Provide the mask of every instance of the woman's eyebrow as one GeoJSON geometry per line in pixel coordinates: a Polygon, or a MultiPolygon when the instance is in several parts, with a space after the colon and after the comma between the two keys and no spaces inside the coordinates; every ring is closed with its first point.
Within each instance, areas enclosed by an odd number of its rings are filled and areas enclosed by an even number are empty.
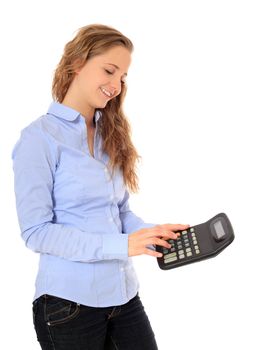
{"type": "MultiPolygon", "coordinates": [[[[120,69],[118,66],[112,63],[105,63],[113,66],[117,69],[120,69]]],[[[125,75],[127,75],[127,73],[122,74],[125,75]]]]}

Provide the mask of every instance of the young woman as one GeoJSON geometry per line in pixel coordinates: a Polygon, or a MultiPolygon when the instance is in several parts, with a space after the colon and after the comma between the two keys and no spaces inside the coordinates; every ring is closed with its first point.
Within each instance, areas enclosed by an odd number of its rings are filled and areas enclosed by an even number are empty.
{"type": "Polygon", "coordinates": [[[22,236],[27,247],[40,254],[40,259],[33,305],[33,320],[38,340],[42,349],[83,350],[99,350],[108,349],[131,350],[157,349],[154,334],[138,293],[139,283],[130,257],[142,254],[158,257],[159,253],[155,251],[154,245],[170,247],[166,240],[178,238],[176,232],[190,225],[170,224],[157,225],[145,222],[129,209],[129,192],[135,192],[139,189],[135,167],[139,156],[131,141],[129,123],[123,112],[122,106],[126,91],[125,81],[131,61],[132,42],[116,29],[103,25],[95,24],[80,28],[76,36],[65,45],[63,55],[55,71],[52,89],[53,100],[46,114],[39,117],[21,131],[21,135],[14,147],[12,155],[15,181],[16,206],[22,236]]]}

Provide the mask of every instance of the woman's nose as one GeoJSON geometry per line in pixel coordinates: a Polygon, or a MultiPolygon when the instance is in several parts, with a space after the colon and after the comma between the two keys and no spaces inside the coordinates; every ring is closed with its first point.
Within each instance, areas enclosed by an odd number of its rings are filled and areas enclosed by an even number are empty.
{"type": "Polygon", "coordinates": [[[116,92],[116,94],[120,93],[121,89],[121,81],[117,79],[113,79],[110,83],[111,88],[114,95],[116,92]]]}

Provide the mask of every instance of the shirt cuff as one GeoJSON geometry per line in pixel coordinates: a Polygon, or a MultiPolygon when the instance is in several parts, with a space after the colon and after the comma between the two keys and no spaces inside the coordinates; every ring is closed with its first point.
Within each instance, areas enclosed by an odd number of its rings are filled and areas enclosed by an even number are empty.
{"type": "Polygon", "coordinates": [[[128,259],[128,234],[103,234],[103,258],[104,260],[109,259],[128,259]]]}

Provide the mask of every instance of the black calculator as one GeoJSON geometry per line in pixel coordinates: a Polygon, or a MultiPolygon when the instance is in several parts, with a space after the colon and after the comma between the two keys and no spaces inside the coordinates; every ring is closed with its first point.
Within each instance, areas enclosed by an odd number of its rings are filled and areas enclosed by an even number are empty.
{"type": "Polygon", "coordinates": [[[166,270],[174,268],[213,257],[220,253],[223,250],[234,240],[234,232],[229,219],[225,213],[220,213],[215,216],[206,222],[189,228],[187,230],[177,231],[181,235],[176,239],[171,239],[166,241],[171,244],[171,248],[167,248],[160,246],[156,246],[156,251],[163,253],[162,258],[157,258],[158,264],[161,269],[166,270]]]}

